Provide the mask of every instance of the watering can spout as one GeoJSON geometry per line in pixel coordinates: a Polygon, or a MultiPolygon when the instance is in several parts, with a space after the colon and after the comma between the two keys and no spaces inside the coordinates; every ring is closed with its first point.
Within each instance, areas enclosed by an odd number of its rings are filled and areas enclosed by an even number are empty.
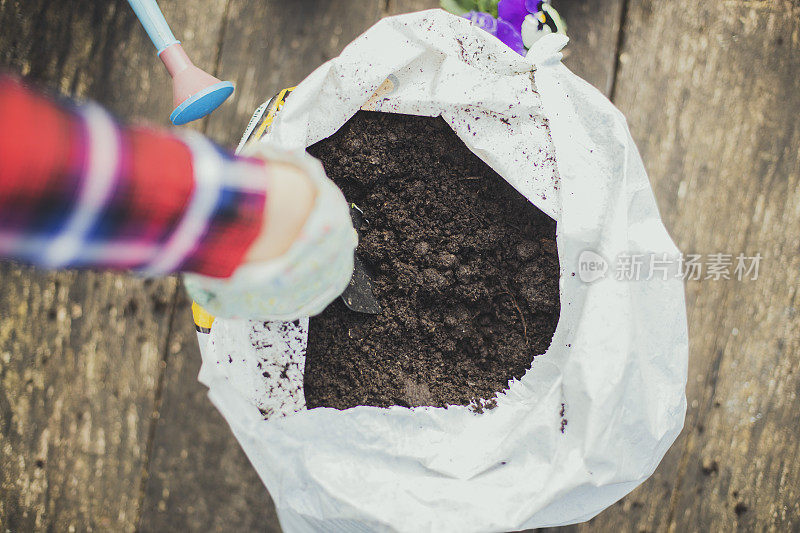
{"type": "Polygon", "coordinates": [[[163,50],[159,56],[173,79],[173,104],[175,108],[169,119],[176,125],[181,125],[203,117],[220,105],[234,92],[234,85],[230,82],[220,80],[194,65],[188,57],[180,43],[174,43],[163,50]]]}
{"type": "Polygon", "coordinates": [[[173,124],[182,125],[205,116],[222,104],[234,91],[233,82],[221,81],[197,67],[191,62],[180,43],[173,34],[155,0],[127,0],[142,23],[157,50],[158,54],[173,79],[173,100],[175,108],[170,117],[173,124]]]}

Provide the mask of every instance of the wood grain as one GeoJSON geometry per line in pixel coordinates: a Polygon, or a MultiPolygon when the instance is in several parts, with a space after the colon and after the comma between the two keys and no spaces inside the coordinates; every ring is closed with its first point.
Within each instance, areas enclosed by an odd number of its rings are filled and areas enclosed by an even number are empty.
{"type": "Polygon", "coordinates": [[[273,505],[267,492],[223,418],[207,398],[207,389],[197,381],[201,360],[188,298],[183,296],[179,301],[169,346],[169,360],[157,428],[153,455],[139,530],[143,532],[184,531],[280,531],[273,505]]]}
{"type": "MultiPolygon", "coordinates": [[[[0,463],[0,527],[13,531],[54,530],[88,530],[133,531],[138,520],[143,470],[146,464],[152,414],[158,389],[177,280],[148,281],[118,274],[81,272],[47,273],[6,263],[0,266],[0,463]]],[[[0,5],[0,66],[63,94],[96,99],[125,118],[143,118],[165,124],[171,106],[168,79],[126,1],[95,2],[91,0],[4,0],[0,5]]],[[[194,56],[199,63],[214,58],[223,2],[162,1],[166,16],[188,33],[196,34],[194,56]],[[212,28],[211,38],[204,42],[204,24],[212,28]]]]}
{"type": "Polygon", "coordinates": [[[208,131],[212,138],[225,145],[234,147],[255,108],[283,88],[296,85],[321,64],[339,54],[346,45],[380,18],[383,0],[295,0],[289,5],[278,0],[254,2],[246,0],[231,0],[228,20],[220,60],[223,75],[237,81],[236,103],[218,110],[208,131]]]}
{"type": "Polygon", "coordinates": [[[394,15],[431,9],[440,7],[440,2],[437,0],[387,0],[384,5],[385,15],[394,15]]]}
{"type": "MultiPolygon", "coordinates": [[[[197,381],[200,359],[188,302],[179,303],[173,335],[169,342],[171,350],[149,472],[140,524],[141,531],[280,531],[272,500],[224,420],[206,397],[207,389],[197,381]]],[[[339,54],[342,48],[379,19],[381,1],[366,2],[362,0],[332,1],[323,0],[294,2],[290,10],[280,1],[258,2],[231,0],[220,58],[220,75],[237,82],[236,101],[215,112],[208,124],[208,130],[221,142],[230,146],[237,141],[255,107],[282,88],[296,84],[323,62],[339,54]]]]}
{"type": "Polygon", "coordinates": [[[626,115],[655,187],[663,217],[682,251],[693,253],[763,254],[758,281],[700,281],[687,284],[690,340],[689,405],[686,428],[654,476],[628,497],[579,530],[666,531],[794,530],[800,527],[798,445],[797,375],[800,316],[798,312],[800,197],[800,126],[796,118],[800,105],[800,5],[789,1],[664,2],[631,2],[620,63],[616,102],[626,115]]]}
{"type": "Polygon", "coordinates": [[[0,443],[0,523],[10,531],[89,529],[132,530],[137,516],[140,481],[161,357],[171,307],[170,301],[174,285],[172,280],[151,283],[135,282],[111,274],[93,275],[74,273],[49,274],[5,264],[0,267],[3,283],[0,298],[0,443]]]}
{"type": "Polygon", "coordinates": [[[570,41],[563,51],[563,63],[574,72],[600,90],[607,96],[611,94],[616,64],[617,49],[623,5],[623,0],[556,0],[553,5],[567,22],[567,31],[570,41]]]}
{"type": "MultiPolygon", "coordinates": [[[[800,127],[796,118],[800,105],[800,5],[788,0],[701,2],[632,1],[625,18],[614,100],[627,116],[649,172],[666,222],[682,251],[696,253],[763,254],[759,281],[700,281],[687,284],[691,353],[687,427],[651,480],[589,523],[568,529],[600,531],[793,530],[800,524],[796,395],[798,390],[800,250],[800,127]]],[[[269,500],[225,424],[205,397],[205,390],[196,380],[198,357],[184,300],[176,303],[177,281],[146,282],[121,275],[82,273],[50,274],[4,263],[0,275],[0,528],[12,530],[149,530],[279,530],[269,500]],[[150,444],[151,414],[156,406],[161,416],[150,444]],[[173,335],[168,333],[174,307],[173,335]],[[165,393],[157,397],[161,378],[165,393]]],[[[384,14],[436,7],[426,0],[298,0],[289,11],[278,0],[160,1],[161,5],[195,62],[238,82],[237,97],[201,126],[227,145],[234,143],[255,106],[281,87],[296,83],[384,14]]],[[[96,98],[124,117],[140,117],[165,125],[171,107],[167,78],[124,1],[0,0],[0,67],[21,73],[63,93],[96,98]]],[[[609,94],[612,83],[622,0],[595,2],[562,1],[555,4],[570,25],[569,67],[609,94]]]]}

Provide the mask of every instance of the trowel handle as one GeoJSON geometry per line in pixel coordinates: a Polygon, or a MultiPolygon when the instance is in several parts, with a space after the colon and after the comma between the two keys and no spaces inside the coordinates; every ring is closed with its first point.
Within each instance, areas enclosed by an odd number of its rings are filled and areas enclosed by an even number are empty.
{"type": "Polygon", "coordinates": [[[160,55],[167,47],[180,42],[175,37],[165,19],[161,10],[155,0],[128,0],[128,1],[160,55]]]}

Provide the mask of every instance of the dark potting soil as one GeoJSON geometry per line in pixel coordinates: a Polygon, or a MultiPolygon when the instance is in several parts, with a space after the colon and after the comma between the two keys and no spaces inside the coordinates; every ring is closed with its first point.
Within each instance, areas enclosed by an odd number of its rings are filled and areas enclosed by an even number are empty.
{"type": "Polygon", "coordinates": [[[347,199],[362,208],[366,220],[359,230],[358,254],[372,274],[374,292],[384,311],[376,316],[352,312],[338,299],[319,316],[311,318],[304,379],[307,407],[422,406],[473,405],[476,410],[494,406],[493,397],[530,368],[534,357],[547,351],[559,317],[559,265],[555,240],[555,222],[523,197],[465,146],[441,117],[434,118],[360,111],[334,135],[309,147],[308,151],[321,160],[329,176],[341,187],[347,199]]]}

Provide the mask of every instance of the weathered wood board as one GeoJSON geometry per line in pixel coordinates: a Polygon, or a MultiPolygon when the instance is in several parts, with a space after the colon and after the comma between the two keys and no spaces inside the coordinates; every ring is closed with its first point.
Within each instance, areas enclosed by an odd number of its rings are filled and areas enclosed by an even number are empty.
{"type": "Polygon", "coordinates": [[[220,59],[223,74],[236,80],[237,86],[236,102],[219,110],[215,115],[208,131],[212,138],[228,146],[236,144],[254,110],[280,90],[297,84],[321,64],[335,56],[351,41],[380,18],[383,0],[295,0],[290,4],[276,0],[255,2],[244,0],[231,0],[228,19],[220,59]]]}
{"type": "MultiPolygon", "coordinates": [[[[661,3],[643,0],[631,3],[621,17],[623,0],[592,2],[562,1],[555,6],[566,16],[572,38],[564,63],[613,98],[627,116],[653,182],[664,218],[680,248],[689,253],[763,254],[758,281],[704,281],[688,283],[691,359],[687,427],[651,480],[589,523],[571,528],[584,530],[661,531],[752,529],[790,530],[800,526],[797,412],[798,297],[800,236],[800,126],[796,118],[800,105],[800,5],[789,0],[661,3]]],[[[81,273],[50,274],[10,265],[0,266],[0,530],[112,530],[279,530],[268,496],[196,378],[199,358],[186,305],[174,279],[148,282],[120,275],[81,273]],[[161,416],[152,427],[154,407],[161,416]]],[[[300,1],[288,9],[280,2],[160,0],[163,8],[195,62],[238,83],[238,97],[200,127],[230,146],[236,140],[254,107],[281,87],[293,85],[381,16],[436,6],[427,0],[300,1]]],[[[0,0],[0,65],[64,92],[97,99],[124,117],[143,117],[164,125],[171,107],[167,78],[124,1],[0,0]]]]}
{"type": "Polygon", "coordinates": [[[394,15],[419,11],[436,8],[440,7],[440,3],[436,0],[386,0],[383,7],[384,9],[384,14],[389,16],[394,15]]]}
{"type": "Polygon", "coordinates": [[[139,528],[142,532],[188,531],[280,531],[273,505],[266,490],[222,417],[207,397],[207,389],[197,381],[201,361],[188,298],[183,293],[176,307],[175,319],[168,347],[169,355],[152,456],[139,528]]]}
{"type": "Polygon", "coordinates": [[[570,40],[563,52],[563,62],[568,68],[603,92],[607,96],[611,95],[616,65],[617,47],[619,43],[620,25],[623,7],[623,0],[563,1],[556,1],[554,5],[567,23],[567,33],[570,40]]]}
{"type": "Polygon", "coordinates": [[[171,308],[172,279],[145,285],[115,275],[47,274],[4,264],[0,269],[2,288],[0,296],[0,497],[0,524],[12,531],[87,529],[131,530],[137,517],[139,490],[154,399],[171,308]]]}
{"type": "MultiPolygon", "coordinates": [[[[173,351],[167,373],[140,525],[141,531],[281,531],[272,501],[227,425],[206,396],[207,389],[197,381],[200,358],[187,301],[179,305],[170,346],[173,351]]],[[[237,82],[236,101],[217,111],[208,121],[208,130],[218,141],[229,146],[235,145],[255,108],[282,88],[296,84],[323,62],[337,55],[341,49],[380,18],[382,2],[358,0],[334,1],[321,0],[294,2],[291,7],[281,1],[257,2],[231,0],[221,52],[221,75],[237,82]]]]}
{"type": "MultiPolygon", "coordinates": [[[[124,275],[69,272],[53,274],[3,263],[0,271],[0,530],[90,530],[132,531],[137,523],[154,405],[158,390],[176,287],[174,277],[152,282],[124,275]]],[[[125,1],[96,2],[89,0],[3,0],[0,5],[0,67],[22,75],[60,93],[96,99],[125,118],[140,117],[165,125],[171,106],[168,78],[125,1]]],[[[196,37],[189,47],[198,62],[213,59],[223,2],[162,1],[166,15],[196,37]],[[209,40],[202,40],[206,23],[213,30],[209,40]]]]}
{"type": "Polygon", "coordinates": [[[800,479],[797,396],[800,380],[797,373],[800,323],[798,288],[800,281],[800,151],[800,4],[779,0],[760,2],[632,2],[626,20],[615,102],[625,112],[655,188],[662,214],[679,247],[688,254],[730,253],[751,255],[763,254],[758,281],[691,281],[687,286],[690,337],[689,406],[685,430],[651,479],[614,507],[579,529],[587,531],[788,531],[800,528],[800,479]]]}

